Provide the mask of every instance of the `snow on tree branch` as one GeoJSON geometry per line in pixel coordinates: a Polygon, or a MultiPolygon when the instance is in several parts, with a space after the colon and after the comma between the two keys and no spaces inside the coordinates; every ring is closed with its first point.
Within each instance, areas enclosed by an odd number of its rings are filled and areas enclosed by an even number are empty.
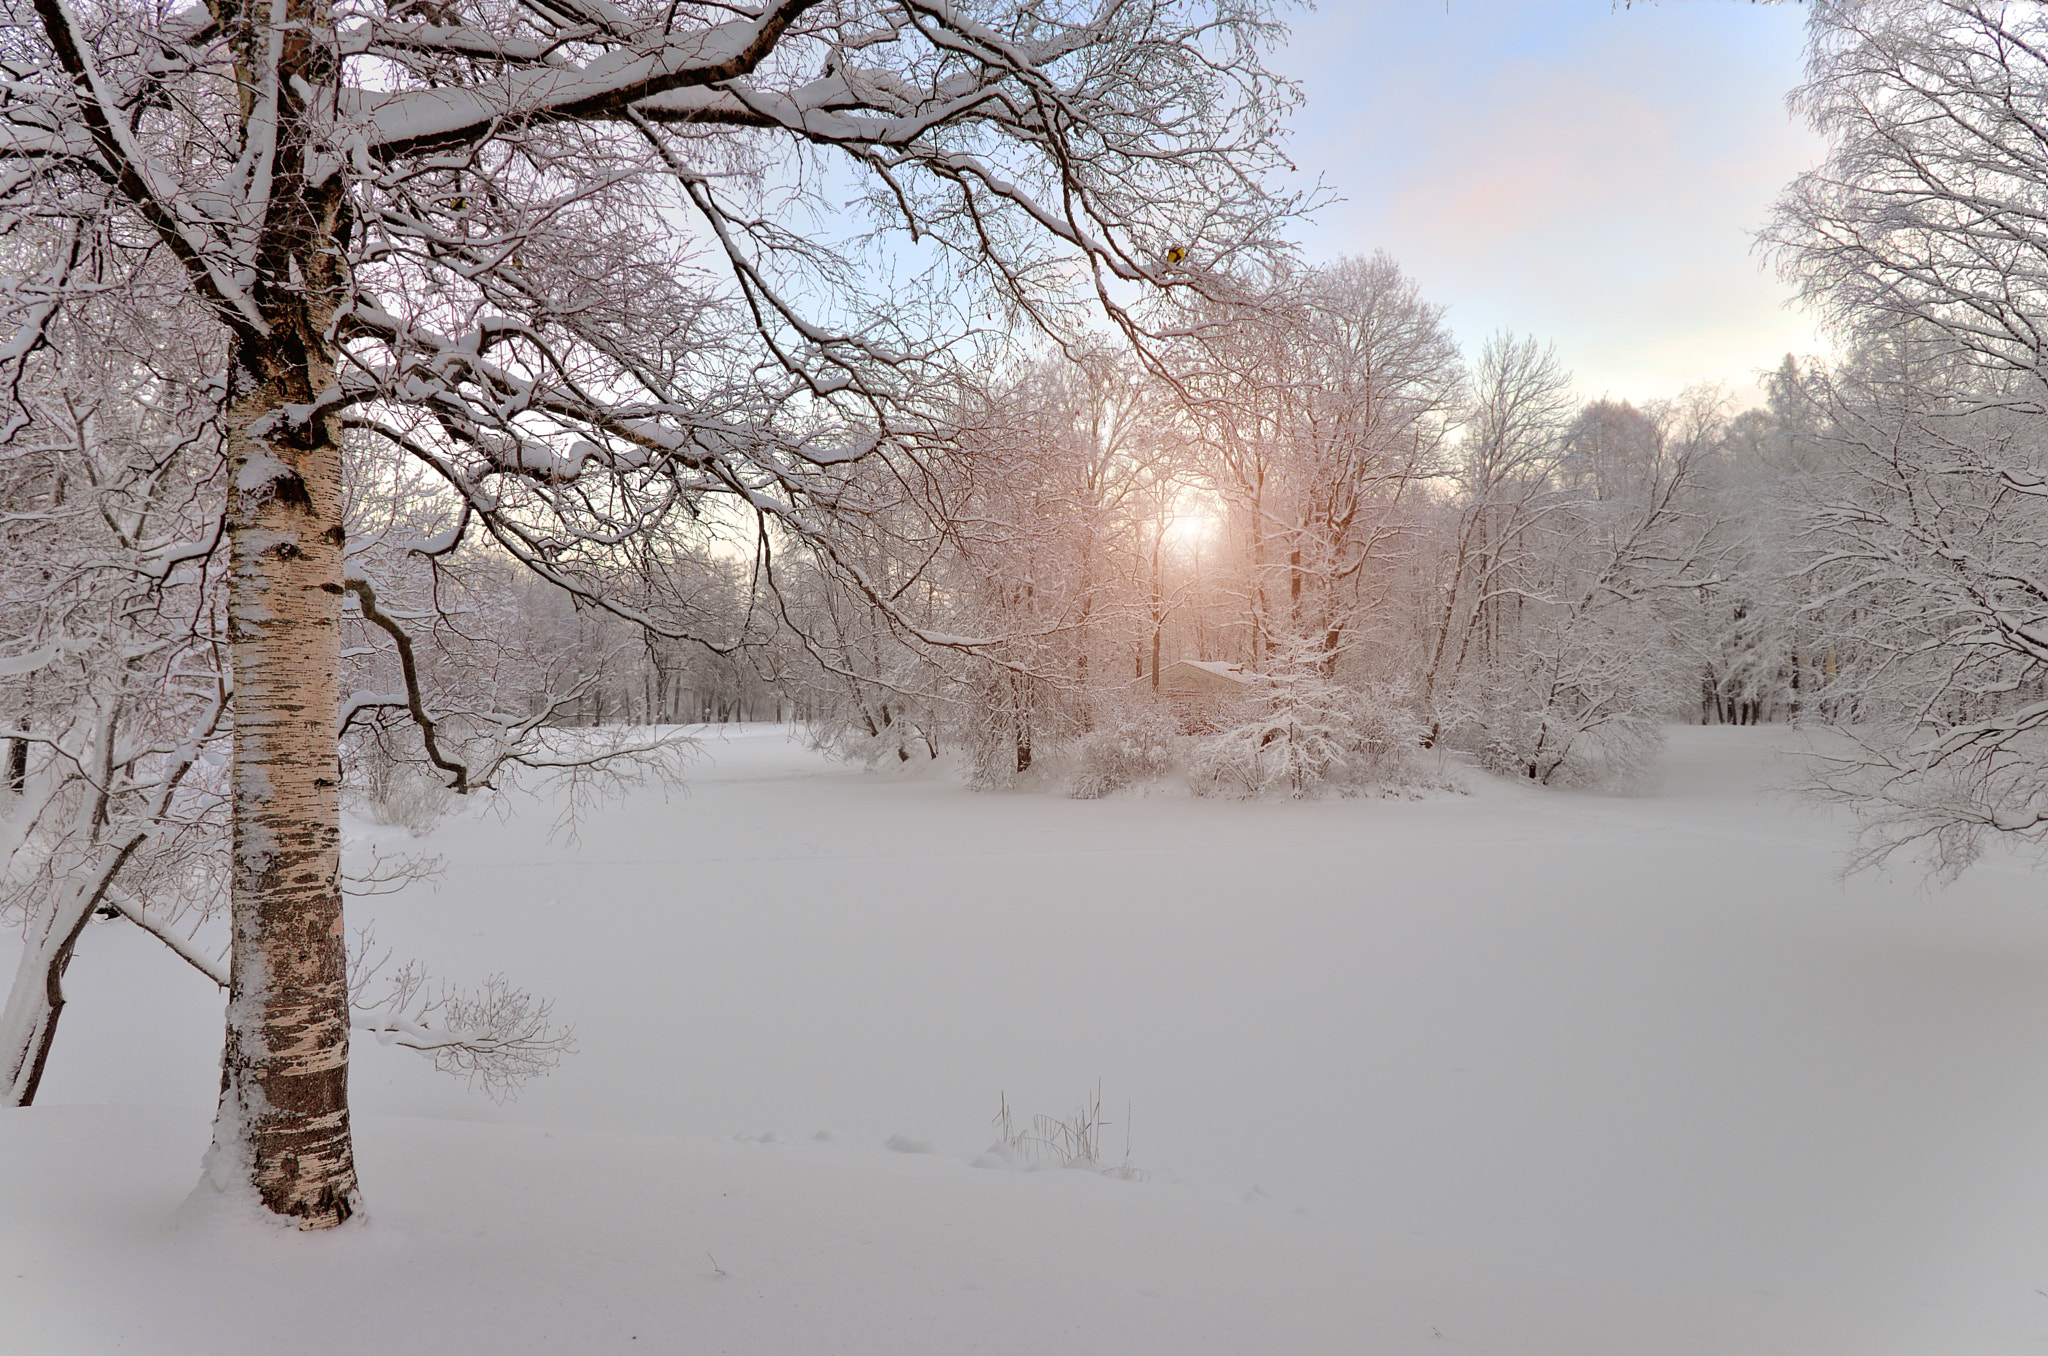
{"type": "Polygon", "coordinates": [[[552,1022],[552,1005],[510,985],[503,975],[493,975],[472,991],[435,982],[417,961],[409,961],[388,973],[391,951],[376,952],[373,933],[360,930],[352,953],[349,986],[353,1029],[375,1036],[382,1043],[414,1050],[429,1059],[442,1072],[460,1076],[499,1100],[514,1095],[526,1081],[549,1073],[574,1047],[573,1028],[559,1028],[552,1022]]]}

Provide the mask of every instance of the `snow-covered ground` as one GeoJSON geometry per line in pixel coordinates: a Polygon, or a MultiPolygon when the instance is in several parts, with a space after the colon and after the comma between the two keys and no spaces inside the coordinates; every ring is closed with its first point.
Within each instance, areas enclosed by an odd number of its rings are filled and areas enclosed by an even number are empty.
{"type": "Polygon", "coordinates": [[[2048,1339],[2048,910],[2026,865],[1998,860],[1933,894],[1911,872],[1838,884],[1846,827],[1768,792],[1785,731],[1674,729],[1661,791],[1634,799],[1539,791],[1475,777],[1470,796],[1242,806],[1166,796],[1076,802],[1041,793],[973,794],[942,776],[871,775],[826,764],[775,728],[710,734],[686,796],[631,798],[550,843],[545,805],[446,825],[426,844],[449,858],[442,885],[364,902],[382,941],[459,979],[498,970],[554,999],[581,1049],[516,1102],[496,1107],[402,1051],[359,1040],[352,1089],[369,1222],[324,1236],[277,1235],[183,1206],[205,1145],[219,1035],[218,995],[132,926],[89,931],[38,1108],[0,1115],[0,1349],[10,1352],[1063,1353],[1821,1353],[1968,1356],[2038,1351],[2048,1339]],[[1149,1180],[977,1168],[1001,1096],[1020,1114],[1069,1112],[1100,1078],[1113,1157],[1125,1147],[1149,1180]]]}

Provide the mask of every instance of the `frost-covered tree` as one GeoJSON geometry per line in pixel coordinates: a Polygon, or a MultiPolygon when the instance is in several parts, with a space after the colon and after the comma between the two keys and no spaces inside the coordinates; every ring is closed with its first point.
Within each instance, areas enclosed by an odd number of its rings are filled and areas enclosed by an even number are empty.
{"type": "Polygon", "coordinates": [[[1794,103],[1830,142],[1827,157],[1786,189],[1764,238],[1805,300],[1848,333],[1881,332],[1946,349],[1960,365],[1957,388],[1973,385],[1961,372],[1982,374],[1986,399],[2040,409],[2041,392],[2009,379],[2031,373],[2038,387],[2048,343],[2039,321],[2048,292],[2048,231],[2040,216],[2048,163],[2041,113],[2048,96],[2048,17],[2038,5],[1975,0],[1824,0],[1813,8],[1807,78],[1794,103]]]}
{"type": "Polygon", "coordinates": [[[1459,442],[1447,480],[1449,492],[1429,521],[1434,530],[1423,607],[1420,702],[1427,721],[1426,740],[1434,744],[1447,728],[1474,721],[1485,704],[1485,680],[1471,681],[1473,672],[1484,673],[1498,656],[1518,601],[1524,547],[1569,503],[1556,494],[1556,474],[1573,412],[1569,375],[1562,370],[1551,347],[1503,334],[1488,338],[1473,369],[1459,442]]]}
{"type": "Polygon", "coordinates": [[[1310,797],[1332,785],[1353,793],[1363,784],[1401,783],[1416,775],[1411,760],[1423,734],[1411,710],[1383,690],[1364,690],[1336,681],[1326,673],[1325,654],[1313,640],[1275,658],[1237,706],[1227,727],[1195,740],[1189,752],[1188,780],[1198,793],[1231,797],[1283,796],[1294,799],[1310,797]]]}
{"type": "Polygon", "coordinates": [[[1789,186],[1766,237],[1785,272],[1844,337],[1849,355],[1834,371],[1809,371],[1800,390],[1807,417],[1813,528],[1809,569],[1829,714],[1855,736],[1826,774],[1823,789],[1870,811],[1876,857],[1908,844],[1927,846],[1939,870],[1961,870],[1994,834],[2038,842],[2048,824],[2047,577],[2040,554],[2048,468],[2038,428],[2048,409],[2048,213],[2048,17],[2039,6],[1964,0],[1835,0],[1815,7],[1807,81],[1796,100],[1831,145],[1824,162],[1789,186]]]}
{"type": "Polygon", "coordinates": [[[1825,460],[1804,483],[1809,529],[1803,566],[1815,593],[1815,628],[1824,653],[1820,713],[1838,727],[1842,741],[1823,748],[1817,791],[1857,806],[1866,816],[1865,860],[1876,861],[1904,847],[1924,848],[1936,870],[1952,876],[1976,859],[1988,838],[2003,834],[2038,843],[2048,822],[2048,643],[2048,496],[2041,491],[2048,455],[2035,416],[1987,405],[1982,378],[1946,355],[1928,358],[1873,344],[1833,369],[1808,371],[1802,388],[1821,416],[1813,440],[1825,460]]]}
{"type": "Polygon", "coordinates": [[[1791,429],[1778,410],[1751,409],[1730,420],[1721,437],[1720,450],[1703,478],[1706,495],[1714,499],[1726,548],[1717,564],[1720,582],[1699,588],[1687,616],[1674,617],[1674,634],[1696,661],[1699,681],[1699,720],[1704,724],[1749,724],[1800,717],[1804,663],[1810,668],[1812,655],[1802,648],[1812,635],[1801,614],[1806,595],[1798,547],[1804,526],[1799,512],[1807,485],[1796,460],[1791,429]]]}
{"type": "Polygon", "coordinates": [[[217,340],[183,301],[179,279],[128,258],[105,256],[73,230],[30,229],[20,231],[101,280],[102,288],[59,313],[12,317],[37,321],[33,338],[14,362],[7,455],[0,459],[0,504],[6,547],[0,557],[0,690],[13,735],[13,766],[0,796],[0,912],[22,925],[26,939],[0,1023],[0,1106],[32,1102],[64,1008],[63,978],[81,935],[97,911],[174,917],[193,896],[209,897],[218,882],[218,859],[198,848],[225,823],[218,772],[228,688],[218,646],[221,574],[214,550],[223,467],[218,436],[217,340]]]}
{"type": "MultiPolygon", "coordinates": [[[[573,817],[592,783],[618,786],[640,774],[665,779],[676,767],[670,735],[622,722],[607,726],[602,720],[605,679],[612,668],[634,668],[646,646],[638,628],[602,612],[572,640],[536,623],[534,602],[563,599],[485,545],[465,550],[442,529],[445,506],[428,473],[391,449],[355,437],[345,449],[348,538],[343,616],[343,695],[338,722],[345,770],[364,772],[359,788],[388,811],[409,786],[415,814],[397,816],[422,829],[455,797],[538,779],[550,781],[573,817]],[[596,728],[575,728],[595,697],[596,728]]],[[[656,559],[655,545],[637,540],[607,585],[611,595],[652,607],[674,596],[707,632],[715,620],[698,572],[674,578],[680,562],[656,559]]],[[[633,712],[631,694],[622,694],[618,714],[633,712]]],[[[743,635],[744,618],[724,623],[743,635]]]]}
{"type": "Polygon", "coordinates": [[[1161,625],[1173,601],[1164,592],[1160,552],[1181,459],[1166,431],[1169,412],[1162,393],[1133,362],[1100,347],[1073,361],[1044,361],[978,395],[966,414],[957,453],[946,462],[949,491],[947,577],[966,630],[1008,638],[957,669],[971,718],[968,743],[983,782],[1007,780],[1030,769],[1035,742],[1047,746],[1085,731],[1102,701],[1114,701],[1132,678],[1114,663],[1119,650],[1150,633],[1155,671],[1161,625]]]}
{"type": "MultiPolygon", "coordinates": [[[[225,788],[231,685],[220,661],[225,644],[220,551],[223,487],[218,336],[163,260],[86,241],[76,260],[103,285],[47,319],[31,352],[20,354],[4,406],[12,417],[8,454],[0,463],[7,554],[0,561],[0,591],[10,601],[0,627],[0,697],[11,711],[18,767],[0,793],[0,915],[21,925],[25,943],[0,1021],[0,1106],[33,1102],[65,1010],[64,976],[93,917],[124,919],[152,934],[203,976],[226,986],[222,928],[228,837],[225,788]]],[[[427,982],[417,962],[407,964],[413,987],[395,1008],[388,993],[365,1010],[363,985],[353,986],[352,1022],[496,1088],[546,1067],[563,1047],[541,1004],[502,985],[491,1003],[427,982]]],[[[531,737],[497,742],[496,761],[538,761],[531,737]]],[[[379,701],[359,693],[341,724],[373,707],[419,707],[402,694],[379,701]]],[[[425,692],[439,700],[449,685],[429,679],[425,692]]],[[[389,862],[370,873],[392,883],[389,862]]],[[[351,665],[373,651],[356,646],[351,665]]],[[[379,883],[354,879],[351,892],[379,883]]],[[[360,757],[364,738],[345,745],[360,757]]]]}
{"type": "Polygon", "coordinates": [[[1300,276],[1282,275],[1256,311],[1236,311],[1229,334],[1209,346],[1203,366],[1189,383],[1198,396],[1193,409],[1203,431],[1207,487],[1227,507],[1241,551],[1242,589],[1252,623],[1254,660],[1319,645],[1326,674],[1356,641],[1365,618],[1384,597],[1384,583],[1373,574],[1401,542],[1422,487],[1437,474],[1461,391],[1462,368],[1440,307],[1429,304],[1392,259],[1381,253],[1368,259],[1345,259],[1300,276]]]}
{"type": "MultiPolygon", "coordinates": [[[[920,395],[946,375],[954,340],[991,304],[1053,331],[1091,293],[1130,332],[1129,287],[1194,286],[1268,249],[1283,209],[1258,187],[1289,92],[1263,74],[1257,49],[1273,35],[1260,7],[1161,0],[961,7],[918,0],[765,0],[757,5],[524,0],[520,3],[215,3],[178,9],[38,0],[9,8],[0,227],[54,218],[161,253],[211,320],[225,354],[227,668],[232,686],[232,954],[226,1068],[211,1177],[312,1228],[347,1219],[357,1195],[347,1116],[347,975],[342,941],[336,736],[347,541],[342,445],[350,429],[402,451],[441,480],[450,538],[475,530],[538,575],[660,635],[692,636],[689,612],[648,612],[611,590],[613,551],[635,535],[688,530],[720,499],[829,549],[831,523],[863,506],[841,498],[839,469],[918,424],[920,395]],[[816,225],[853,187],[870,217],[836,241],[816,225]],[[894,267],[922,278],[865,286],[894,267]]],[[[17,245],[2,280],[23,324],[0,354],[18,356],[82,287],[61,245],[17,245]]]]}
{"type": "Polygon", "coordinates": [[[1506,637],[1475,677],[1479,685],[1474,722],[1489,763],[1540,783],[1631,780],[1645,770],[1658,743],[1656,725],[1675,710],[1686,673],[1673,659],[1675,615],[1684,599],[1719,584],[1727,549],[1718,506],[1703,493],[1702,472],[1718,448],[1721,423],[1716,392],[1700,391],[1643,410],[1599,401],[1581,410],[1563,439],[1550,488],[1518,534],[1503,546],[1515,559],[1495,589],[1507,605],[1506,637]]]}
{"type": "Polygon", "coordinates": [[[860,467],[861,493],[891,506],[840,538],[834,549],[846,555],[859,543],[863,574],[884,586],[895,614],[832,582],[824,561],[794,590],[787,565],[777,572],[779,594],[816,667],[827,672],[812,727],[825,744],[871,762],[885,754],[901,761],[944,743],[962,753],[979,785],[1006,784],[1028,773],[1041,755],[1089,729],[1099,711],[1120,706],[1133,679],[1129,657],[1159,626],[1176,601],[1162,592],[1160,541],[1178,487],[1166,391],[1134,361],[1097,341],[989,373],[957,390],[946,417],[947,435],[911,468],[883,454],[860,467]],[[976,638],[973,645],[933,643],[939,636],[976,638]]]}

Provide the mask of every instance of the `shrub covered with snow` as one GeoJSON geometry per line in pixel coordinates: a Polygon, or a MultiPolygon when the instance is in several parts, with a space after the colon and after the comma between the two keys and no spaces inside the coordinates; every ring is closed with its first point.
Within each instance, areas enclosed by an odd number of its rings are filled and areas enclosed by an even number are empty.
{"type": "Polygon", "coordinates": [[[1480,763],[1490,771],[1543,784],[1631,790],[1642,788],[1654,774],[1664,739],[1657,721],[1638,711],[1588,712],[1557,706],[1549,710],[1532,713],[1502,710],[1491,713],[1485,728],[1485,741],[1478,749],[1480,763]]]}
{"type": "Polygon", "coordinates": [[[1195,742],[1189,754],[1188,779],[1197,794],[1241,798],[1277,795],[1303,799],[1332,786],[1350,792],[1371,785],[1411,785],[1424,779],[1417,753],[1423,727],[1396,692],[1355,690],[1321,674],[1313,664],[1303,664],[1261,677],[1251,696],[1242,722],[1195,742]]]}
{"type": "Polygon", "coordinates": [[[931,704],[892,697],[871,699],[863,691],[843,705],[827,707],[809,721],[806,728],[809,746],[838,759],[860,763],[868,768],[935,760],[939,755],[940,718],[931,704]]]}
{"type": "Polygon", "coordinates": [[[377,737],[344,744],[345,788],[353,807],[376,823],[406,828],[415,838],[429,833],[454,807],[456,797],[447,784],[447,778],[420,760],[397,755],[388,741],[377,737]]]}
{"type": "Polygon", "coordinates": [[[1096,727],[1075,740],[1070,756],[1069,796],[1090,800],[1165,776],[1180,764],[1182,746],[1187,742],[1171,713],[1156,705],[1144,704],[1113,709],[1098,720],[1096,727]]]}
{"type": "Polygon", "coordinates": [[[983,790],[1059,782],[1068,749],[1081,724],[1073,696],[1044,677],[990,663],[970,681],[960,685],[959,726],[952,736],[970,785],[983,790]]]}
{"type": "Polygon", "coordinates": [[[1680,704],[1667,664],[1633,658],[1619,644],[1604,648],[1586,646],[1582,652],[1560,644],[1551,657],[1536,656],[1494,669],[1471,729],[1460,739],[1490,771],[1544,785],[1641,789],[1653,775],[1662,746],[1660,718],[1680,704]]]}

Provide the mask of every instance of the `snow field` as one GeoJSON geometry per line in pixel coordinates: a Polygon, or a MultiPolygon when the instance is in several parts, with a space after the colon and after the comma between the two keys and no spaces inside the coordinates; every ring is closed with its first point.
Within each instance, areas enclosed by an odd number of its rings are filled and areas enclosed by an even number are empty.
{"type": "Polygon", "coordinates": [[[284,1315],[320,1312],[302,1351],[1044,1352],[2001,1353],[2037,1350],[2048,1325],[2048,918],[2025,866],[1993,861],[1936,895],[1910,876],[1836,883],[1846,828],[1765,792],[1784,730],[1674,729],[1661,791],[1634,799],[1546,792],[1475,778],[1471,796],[1241,806],[1167,796],[1076,802],[1036,793],[974,795],[943,776],[867,775],[826,764],[769,728],[710,735],[685,797],[637,796],[586,821],[576,841],[547,841],[545,805],[448,824],[421,845],[448,857],[442,885],[361,903],[383,942],[457,979],[502,969],[576,1023],[580,1051],[514,1103],[493,1106],[401,1051],[359,1040],[352,1087],[370,1223],[331,1239],[288,1237],[181,1208],[204,1147],[218,1041],[218,996],[132,928],[94,927],[68,980],[72,996],[38,1108],[0,1119],[0,1306],[34,1351],[269,1352],[284,1315]],[[1111,1158],[1125,1145],[1150,1181],[975,1169],[1001,1095],[1019,1115],[1068,1113],[1101,1077],[1111,1158]],[[936,1152],[889,1153],[892,1135],[936,1152]]]}

